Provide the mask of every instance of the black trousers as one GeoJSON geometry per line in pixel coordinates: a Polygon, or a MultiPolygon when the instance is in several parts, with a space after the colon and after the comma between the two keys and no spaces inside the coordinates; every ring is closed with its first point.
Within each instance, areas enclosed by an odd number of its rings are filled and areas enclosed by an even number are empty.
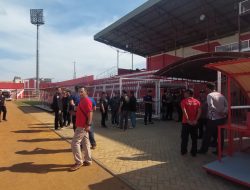
{"type": "Polygon", "coordinates": [[[191,153],[195,155],[196,155],[197,151],[197,142],[198,134],[198,130],[197,126],[193,126],[188,124],[184,124],[183,122],[182,126],[181,137],[181,152],[182,154],[186,154],[187,153],[187,149],[189,137],[190,134],[192,142],[191,153]]]}
{"type": "Polygon", "coordinates": [[[107,115],[107,111],[103,112],[101,112],[101,126],[103,127],[107,127],[105,122],[106,120],[107,115]]]}
{"type": "MultiPolygon", "coordinates": [[[[6,120],[7,110],[6,106],[1,106],[0,109],[0,116],[1,116],[1,112],[3,112],[3,116],[2,119],[5,120],[6,120]]],[[[0,119],[1,121],[1,118],[0,119]]]]}
{"type": "Polygon", "coordinates": [[[72,120],[73,128],[74,132],[76,129],[76,115],[72,115],[72,120]]]}
{"type": "Polygon", "coordinates": [[[165,120],[167,119],[167,108],[166,104],[163,104],[161,110],[161,114],[162,118],[160,119],[165,120]]]}
{"type": "Polygon", "coordinates": [[[167,103],[167,110],[166,117],[168,120],[172,120],[173,110],[173,104],[171,103],[167,103]]]}
{"type": "Polygon", "coordinates": [[[207,119],[205,118],[200,118],[198,122],[198,136],[199,138],[203,138],[203,133],[205,128],[207,124],[207,119]]]}
{"type": "MultiPolygon", "coordinates": [[[[211,136],[212,137],[217,140],[218,140],[218,126],[221,125],[225,124],[226,120],[224,117],[223,119],[213,120],[208,119],[207,122],[207,124],[203,139],[201,149],[199,149],[203,152],[207,152],[210,145],[211,140],[211,136]]],[[[222,128],[221,136],[221,140],[222,150],[224,146],[224,131],[222,128]]]]}
{"type": "Polygon", "coordinates": [[[183,115],[182,110],[180,105],[177,105],[176,108],[178,115],[178,121],[181,122],[182,121],[182,117],[183,115]]]}
{"type": "Polygon", "coordinates": [[[93,124],[90,128],[89,134],[89,138],[91,146],[96,146],[96,142],[94,137],[94,133],[93,124]]]}
{"type": "Polygon", "coordinates": [[[63,126],[62,117],[62,112],[58,110],[55,111],[55,116],[54,125],[55,129],[58,129],[59,125],[61,128],[63,126]]]}
{"type": "Polygon", "coordinates": [[[144,122],[146,125],[147,123],[147,121],[152,122],[152,107],[146,107],[145,109],[144,122]]]}
{"type": "Polygon", "coordinates": [[[119,122],[119,115],[118,110],[112,110],[111,113],[111,120],[112,124],[117,124],[118,126],[119,122]]]}
{"type": "Polygon", "coordinates": [[[121,110],[120,119],[120,128],[124,130],[127,130],[128,128],[128,121],[129,111],[125,110],[123,110],[122,112],[121,110]]]}
{"type": "Polygon", "coordinates": [[[67,110],[64,110],[63,113],[63,125],[66,125],[66,121],[68,125],[69,125],[71,121],[70,114],[67,110]]]}

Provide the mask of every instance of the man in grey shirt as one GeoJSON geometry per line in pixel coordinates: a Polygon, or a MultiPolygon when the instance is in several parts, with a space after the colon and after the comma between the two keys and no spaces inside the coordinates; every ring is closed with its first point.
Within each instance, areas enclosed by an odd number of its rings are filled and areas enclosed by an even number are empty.
{"type": "MultiPolygon", "coordinates": [[[[226,121],[228,109],[228,104],[226,98],[220,93],[215,90],[215,84],[213,83],[208,83],[206,89],[208,93],[207,97],[208,111],[208,119],[206,129],[202,143],[202,145],[198,153],[203,153],[203,154],[207,152],[210,144],[211,138],[213,135],[213,138],[218,139],[218,126],[223,125],[226,121]]],[[[224,141],[224,131],[222,131],[221,136],[221,141],[222,147],[223,149],[224,141]]],[[[216,152],[213,153],[217,153],[217,150],[216,152]]]]}

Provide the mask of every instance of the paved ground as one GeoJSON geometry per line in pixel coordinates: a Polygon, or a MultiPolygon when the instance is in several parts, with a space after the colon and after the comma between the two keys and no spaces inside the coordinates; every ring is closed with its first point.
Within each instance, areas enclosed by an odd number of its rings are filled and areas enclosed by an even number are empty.
{"type": "Polygon", "coordinates": [[[119,179],[113,176],[95,163],[89,167],[83,167],[79,170],[75,172],[68,172],[69,167],[73,163],[73,159],[69,143],[62,139],[50,129],[47,127],[51,124],[52,116],[37,109],[25,106],[20,109],[13,103],[8,102],[8,122],[0,122],[0,137],[1,141],[0,148],[0,190],[68,190],[118,190],[131,190],[131,188],[119,179]]]}
{"type": "MultiPolygon", "coordinates": [[[[167,122],[155,121],[154,125],[144,126],[142,120],[138,120],[138,124],[136,129],[131,129],[125,132],[115,128],[110,127],[107,129],[100,128],[98,124],[100,123],[99,112],[95,112],[95,127],[97,144],[97,148],[93,152],[95,160],[136,189],[141,190],[194,190],[200,189],[209,190],[245,190],[246,188],[237,185],[215,176],[209,175],[202,169],[202,165],[210,162],[217,158],[210,153],[206,155],[200,155],[194,158],[189,155],[183,157],[179,155],[180,141],[180,124],[175,122],[167,122]]],[[[31,127],[40,127],[35,130],[48,130],[48,128],[53,128],[53,118],[51,114],[45,113],[33,108],[25,108],[26,111],[22,108],[27,113],[25,118],[33,117],[35,121],[31,127]]],[[[58,132],[61,136],[70,141],[74,131],[70,128],[66,128],[58,132]]],[[[46,145],[54,146],[61,147],[66,145],[60,145],[59,140],[50,141],[51,137],[41,138],[43,142],[47,139],[46,145]]],[[[28,139],[33,144],[38,142],[37,138],[27,136],[23,141],[17,141],[23,143],[22,147],[28,139]]],[[[57,154],[47,155],[42,156],[50,156],[52,163],[58,164],[57,154]]],[[[59,154],[68,157],[69,161],[63,160],[63,163],[69,163],[72,159],[68,153],[59,154]]],[[[85,172],[91,170],[83,168],[78,174],[84,176],[85,172]]],[[[32,150],[30,142],[24,150],[32,150]]],[[[0,187],[2,178],[0,172],[0,187]]],[[[46,173],[52,175],[51,172],[46,173]]],[[[61,179],[58,175],[59,181],[61,179]]],[[[12,143],[16,144],[16,141],[12,143]]],[[[29,158],[33,158],[31,155],[29,158]]],[[[49,134],[54,134],[50,132],[49,134]]]]}

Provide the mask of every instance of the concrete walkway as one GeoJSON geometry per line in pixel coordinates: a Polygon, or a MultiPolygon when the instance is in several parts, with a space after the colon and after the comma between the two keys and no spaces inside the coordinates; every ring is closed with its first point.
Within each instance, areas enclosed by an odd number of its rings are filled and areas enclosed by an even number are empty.
{"type": "MultiPolygon", "coordinates": [[[[144,126],[142,120],[138,120],[137,129],[130,129],[124,132],[119,129],[110,127],[106,129],[99,127],[100,119],[100,113],[97,111],[94,116],[95,120],[95,134],[97,142],[97,148],[92,152],[96,161],[134,188],[140,190],[195,190],[199,189],[206,190],[245,190],[246,188],[237,185],[215,176],[209,175],[202,169],[202,165],[210,162],[216,159],[214,155],[210,153],[206,155],[198,155],[195,159],[189,155],[180,156],[180,123],[156,121],[153,125],[144,126]]],[[[45,113],[34,108],[28,108],[29,112],[28,117],[35,118],[37,125],[43,130],[49,128],[53,128],[53,115],[45,113]]],[[[72,127],[66,128],[56,132],[62,137],[70,141],[73,135],[72,127]]],[[[52,141],[55,146],[59,146],[57,141],[52,141]]],[[[51,159],[55,159],[55,155],[51,155],[51,159]]],[[[69,156],[69,162],[73,159],[69,156]]],[[[83,171],[80,175],[85,176],[83,171]]],[[[50,140],[47,144],[52,144],[50,140]]],[[[84,169],[78,172],[82,172],[84,169]]]]}
{"type": "Polygon", "coordinates": [[[70,165],[74,163],[69,143],[61,138],[47,126],[51,126],[52,115],[42,112],[38,109],[27,106],[22,106],[19,110],[14,103],[8,101],[8,122],[0,122],[0,137],[1,141],[0,148],[0,190],[85,190],[118,190],[130,190],[131,188],[117,178],[113,176],[95,163],[89,167],[83,167],[75,172],[68,172],[70,165]]]}

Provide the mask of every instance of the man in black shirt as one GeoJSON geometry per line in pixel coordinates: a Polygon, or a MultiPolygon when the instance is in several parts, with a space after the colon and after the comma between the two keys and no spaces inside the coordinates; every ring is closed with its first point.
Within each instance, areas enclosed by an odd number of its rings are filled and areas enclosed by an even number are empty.
{"type": "Polygon", "coordinates": [[[130,96],[129,105],[130,111],[129,109],[130,113],[130,118],[132,126],[132,128],[135,128],[136,126],[136,108],[137,100],[135,96],[134,95],[134,91],[130,91],[130,96]]]}
{"type": "Polygon", "coordinates": [[[69,92],[65,90],[63,94],[62,100],[63,110],[63,126],[66,126],[66,122],[68,127],[70,124],[70,117],[69,110],[70,98],[70,94],[69,92]]]}
{"type": "Polygon", "coordinates": [[[62,129],[63,125],[62,120],[62,112],[63,108],[62,101],[62,92],[61,88],[57,88],[57,91],[53,98],[53,101],[52,106],[53,110],[55,113],[55,122],[54,124],[55,130],[58,130],[58,123],[62,129]]]}
{"type": "Polygon", "coordinates": [[[124,89],[122,92],[122,96],[120,100],[120,128],[124,130],[124,131],[127,130],[128,126],[128,122],[129,108],[130,104],[129,106],[129,98],[126,91],[124,89]],[[125,123],[123,126],[124,121],[125,119],[125,123]]]}
{"type": "Polygon", "coordinates": [[[3,112],[3,120],[6,121],[7,121],[6,118],[7,111],[5,103],[5,97],[2,93],[2,90],[0,90],[0,123],[1,121],[1,112],[3,112]]]}
{"type": "Polygon", "coordinates": [[[102,98],[100,99],[100,103],[101,119],[101,126],[105,128],[107,128],[106,124],[105,123],[107,115],[108,109],[108,101],[106,92],[102,92],[102,98]]]}
{"type": "Polygon", "coordinates": [[[113,96],[110,101],[111,115],[111,119],[112,125],[118,125],[119,123],[119,112],[118,114],[120,105],[120,99],[119,94],[114,92],[113,96]]]}
{"type": "Polygon", "coordinates": [[[146,96],[145,95],[143,99],[145,107],[144,123],[146,126],[147,124],[147,119],[151,125],[152,123],[153,125],[152,118],[152,113],[153,99],[151,93],[152,95],[152,91],[150,90],[148,90],[148,92],[146,96]]]}

